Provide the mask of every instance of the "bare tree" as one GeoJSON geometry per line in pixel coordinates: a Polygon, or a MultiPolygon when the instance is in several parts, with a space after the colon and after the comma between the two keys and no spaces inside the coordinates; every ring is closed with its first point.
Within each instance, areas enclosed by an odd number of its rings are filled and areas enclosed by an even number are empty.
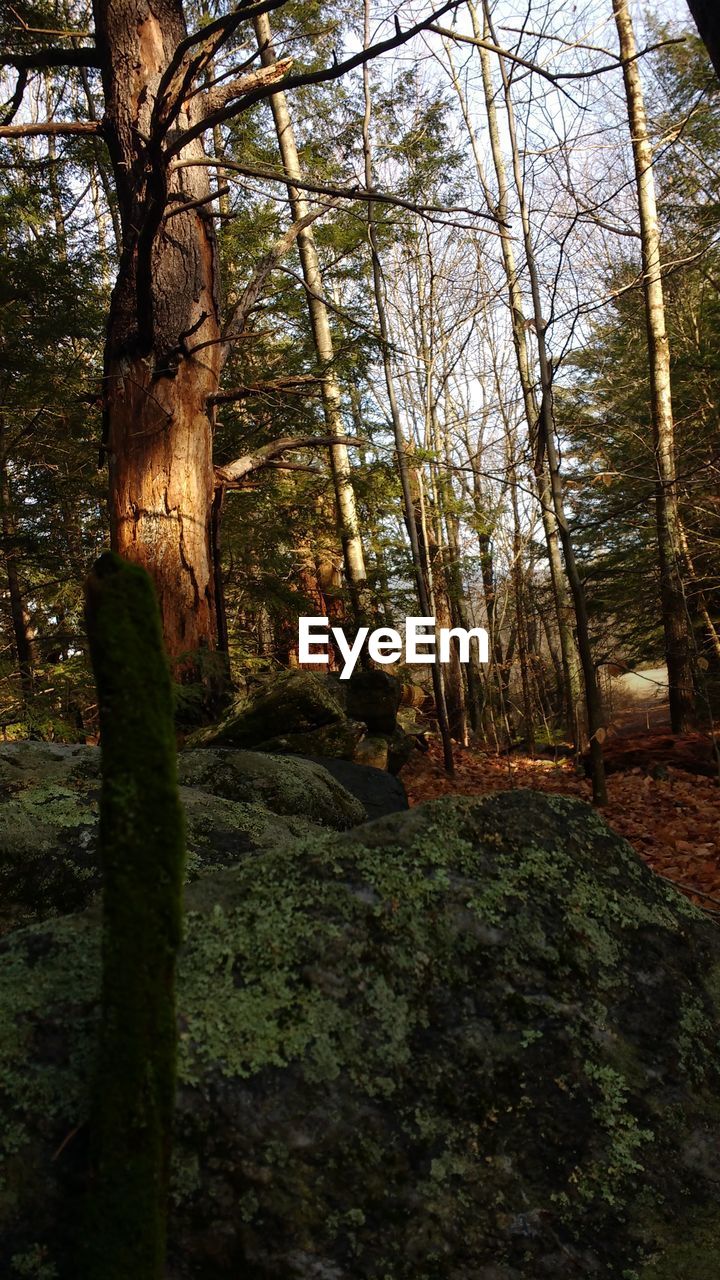
{"type": "MultiPolygon", "coordinates": [[[[360,622],[364,611],[363,600],[367,584],[364,554],[347,446],[343,439],[344,433],[340,387],[336,369],[332,332],[324,292],[323,278],[312,226],[309,222],[296,238],[307,295],[307,302],[315,348],[322,379],[323,406],[328,433],[332,437],[329,450],[346,575],[356,621],[360,622]]],[[[293,219],[298,223],[308,217],[310,207],[307,196],[291,181],[303,179],[293,126],[285,94],[277,91],[269,98],[284,170],[289,179],[288,196],[293,219]]],[[[263,66],[273,69],[277,64],[268,14],[264,13],[254,18],[254,27],[263,66]]]]}
{"type": "Polygon", "coordinates": [[[662,614],[669,685],[670,716],[673,730],[680,733],[691,725],[694,706],[692,648],[682,576],[682,541],[677,492],[674,425],[670,370],[670,351],[665,319],[660,234],[654,179],[652,148],[648,130],[634,33],[627,0],[613,0],[623,73],[637,189],[642,252],[643,285],[648,343],[650,391],[656,473],[655,500],[662,614]]]}

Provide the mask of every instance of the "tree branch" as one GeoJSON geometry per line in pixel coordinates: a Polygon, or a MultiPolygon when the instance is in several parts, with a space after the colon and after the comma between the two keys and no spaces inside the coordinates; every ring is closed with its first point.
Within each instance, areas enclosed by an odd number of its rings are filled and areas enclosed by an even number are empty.
{"type": "Polygon", "coordinates": [[[96,121],[85,121],[83,122],[50,122],[0,126],[0,138],[15,138],[45,136],[103,136],[103,127],[101,123],[96,121]]]}
{"type": "Polygon", "coordinates": [[[252,309],[256,304],[262,290],[269,276],[292,247],[300,233],[327,210],[317,210],[294,223],[288,230],[259,261],[250,280],[230,311],[223,329],[223,341],[229,341],[238,330],[243,328],[252,309]]]}
{"type": "MultiPolygon", "coordinates": [[[[240,101],[210,113],[202,120],[178,135],[167,148],[167,155],[172,156],[177,154],[192,141],[208,129],[217,127],[259,102],[268,98],[276,91],[283,91],[333,81],[378,56],[401,46],[431,26],[447,13],[458,8],[462,0],[447,0],[442,6],[403,32],[396,18],[396,32],[394,36],[369,46],[341,62],[337,61],[330,67],[321,70],[287,75],[275,85],[260,86],[246,95],[240,101]]],[[[251,15],[249,7],[239,16],[238,23],[251,15]]],[[[267,4],[264,11],[278,6],[267,4]]]]}
{"type": "Polygon", "coordinates": [[[204,196],[194,200],[180,204],[177,204],[165,212],[164,217],[165,221],[179,214],[203,207],[229,194],[231,189],[226,186],[217,189],[204,196]]]}
{"type": "Polygon", "coordinates": [[[257,15],[282,6],[287,0],[267,0],[260,4],[245,3],[191,34],[178,44],[171,60],[160,81],[152,114],[151,131],[154,137],[161,139],[173,123],[183,102],[190,92],[193,82],[206,68],[224,42],[229,39],[242,22],[249,20],[257,15]]]}
{"type": "MultiPolygon", "coordinates": [[[[429,29],[447,39],[472,45],[495,54],[510,62],[522,67],[556,85],[562,82],[593,78],[611,71],[620,69],[623,64],[619,58],[599,67],[583,71],[552,73],[535,63],[499,46],[492,41],[479,38],[458,32],[453,29],[434,24],[429,29]]],[[[685,36],[668,39],[640,50],[629,61],[634,61],[667,45],[685,43],[685,36]]]]}
{"type": "Polygon", "coordinates": [[[14,92],[12,98],[8,101],[6,111],[0,123],[0,125],[5,126],[9,125],[20,108],[28,80],[29,72],[25,69],[18,71],[18,76],[14,92]]]}
{"type": "Polygon", "coordinates": [[[328,446],[339,443],[362,446],[367,441],[344,436],[305,436],[283,437],[250,453],[224,466],[215,466],[215,478],[218,485],[230,486],[237,485],[246,476],[267,466],[284,453],[301,448],[328,446]]]}
{"type": "Polygon", "coordinates": [[[214,89],[209,90],[203,97],[204,116],[224,107],[233,100],[242,96],[260,85],[273,84],[287,74],[293,63],[292,58],[284,58],[272,66],[262,67],[214,89]]]}
{"type": "MultiPolygon", "coordinates": [[[[347,188],[293,176],[291,180],[293,186],[314,193],[326,195],[338,199],[384,204],[423,215],[446,215],[459,214],[486,219],[498,223],[494,214],[464,206],[443,206],[420,204],[383,192],[357,185],[347,188]]],[[[261,180],[278,182],[288,185],[288,174],[267,166],[253,166],[232,160],[203,158],[194,160],[176,162],[172,167],[173,171],[188,167],[204,166],[261,180]]]]}
{"type": "Polygon", "coordinates": [[[208,398],[208,403],[217,405],[231,403],[256,395],[269,394],[280,392],[294,394],[310,394],[319,391],[322,385],[322,379],[314,375],[307,374],[291,377],[265,380],[255,384],[245,384],[217,392],[208,398]]]}
{"type": "Polygon", "coordinates": [[[0,51],[0,66],[9,66],[19,71],[42,70],[55,67],[86,68],[100,68],[102,64],[100,52],[95,46],[83,46],[66,49],[50,47],[27,53],[15,53],[10,50],[0,51]]]}

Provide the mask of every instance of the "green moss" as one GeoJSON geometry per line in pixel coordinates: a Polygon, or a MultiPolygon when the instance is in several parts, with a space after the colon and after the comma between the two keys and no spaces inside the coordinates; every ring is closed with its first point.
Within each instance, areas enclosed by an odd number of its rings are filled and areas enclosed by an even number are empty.
{"type": "Polygon", "coordinates": [[[15,1254],[11,1260],[11,1265],[14,1275],[21,1277],[27,1277],[33,1280],[57,1280],[57,1270],[53,1262],[47,1258],[47,1251],[42,1245],[36,1245],[21,1254],[15,1254]]]}
{"type": "Polygon", "coordinates": [[[238,702],[221,724],[197,732],[188,742],[188,746],[221,746],[241,748],[253,748],[287,733],[302,734],[327,726],[340,725],[345,721],[343,709],[324,682],[308,671],[290,670],[275,676],[255,694],[238,702]]]}
{"type": "Polygon", "coordinates": [[[365,821],[363,806],[323,768],[314,762],[289,756],[279,757],[259,752],[220,748],[182,752],[178,760],[180,781],[185,785],[241,802],[261,803],[277,815],[290,815],[308,818],[314,823],[340,831],[365,821]]]}
{"type": "Polygon", "coordinates": [[[178,793],[171,684],[162,642],[159,612],[150,580],[144,571],[108,553],[97,562],[86,587],[86,619],[100,712],[102,759],[99,842],[103,875],[103,953],[100,1043],[91,1119],[92,1179],[83,1244],[83,1275],[89,1280],[158,1280],[165,1274],[165,1221],[176,1070],[175,956],[180,940],[185,845],[183,817],[178,793]]]}
{"type": "Polygon", "coordinates": [[[667,1237],[661,1255],[652,1259],[639,1271],[639,1280],[715,1280],[720,1272],[720,1213],[716,1209],[710,1213],[689,1211],[683,1225],[683,1239],[679,1241],[675,1238],[675,1232],[669,1223],[659,1227],[659,1232],[667,1237]]]}

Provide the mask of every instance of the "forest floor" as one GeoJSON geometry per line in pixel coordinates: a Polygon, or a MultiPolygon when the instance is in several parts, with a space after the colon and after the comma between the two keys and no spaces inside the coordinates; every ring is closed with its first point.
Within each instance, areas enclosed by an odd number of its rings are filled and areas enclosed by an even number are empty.
{"type": "MultiPolygon", "coordinates": [[[[699,906],[720,918],[720,787],[717,779],[665,764],[651,772],[639,765],[612,773],[607,780],[609,803],[602,812],[610,827],[630,842],[644,861],[658,874],[672,881],[699,906]]],[[[552,760],[515,754],[496,755],[473,748],[456,748],[456,770],[453,779],[445,775],[439,745],[432,740],[427,754],[416,752],[401,776],[412,805],[447,794],[485,795],[496,791],[529,788],[591,800],[590,780],[578,776],[573,759],[552,760]]],[[[660,736],[652,729],[644,739],[649,761],[660,736]]]]}

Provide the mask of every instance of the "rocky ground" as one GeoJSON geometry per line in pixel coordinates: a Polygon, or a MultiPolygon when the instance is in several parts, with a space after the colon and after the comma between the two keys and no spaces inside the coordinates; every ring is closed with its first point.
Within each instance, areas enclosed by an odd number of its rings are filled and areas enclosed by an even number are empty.
{"type": "MultiPolygon", "coordinates": [[[[576,799],[521,790],[480,797],[445,797],[365,824],[358,800],[315,763],[212,748],[180,758],[192,854],[186,899],[187,929],[179,980],[180,1064],[168,1280],[466,1280],[602,1277],[613,1280],[711,1280],[718,1272],[720,937],[715,924],[655,875],[594,811],[576,799]]],[[[97,751],[26,744],[0,749],[2,847],[13,851],[3,891],[17,917],[0,943],[0,1274],[11,1279],[74,1280],[78,1213],[87,1176],[87,1104],[93,1065],[100,966],[94,839],[97,751]]]]}

